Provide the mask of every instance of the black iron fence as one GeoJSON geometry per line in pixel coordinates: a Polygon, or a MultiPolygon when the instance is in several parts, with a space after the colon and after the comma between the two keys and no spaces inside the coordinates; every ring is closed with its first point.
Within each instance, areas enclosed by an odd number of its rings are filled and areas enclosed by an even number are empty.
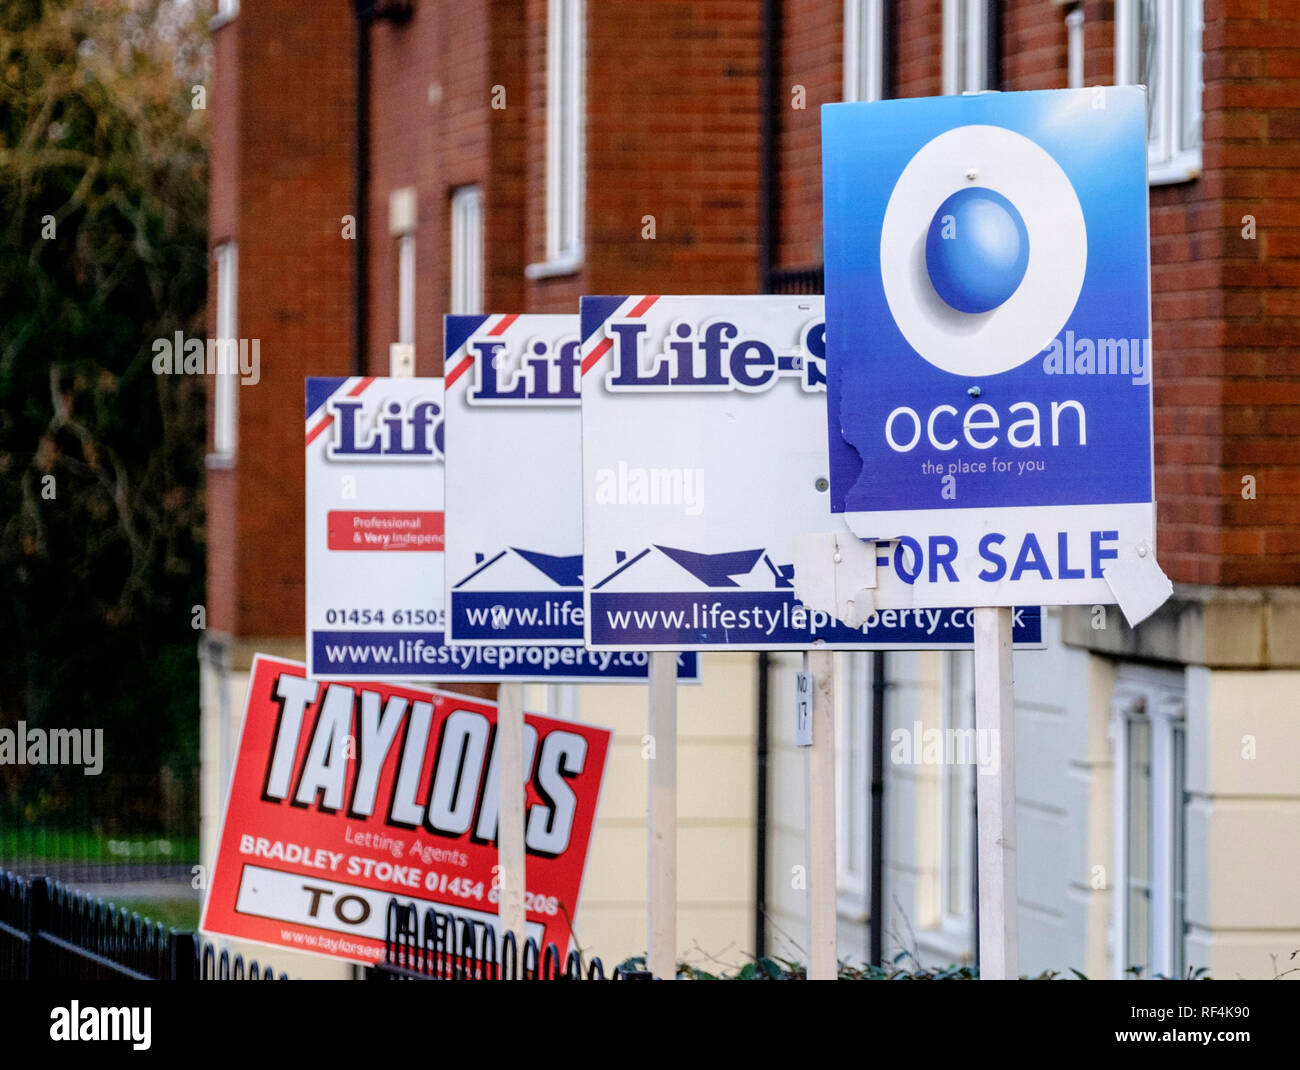
{"type": "Polygon", "coordinates": [[[540,949],[534,938],[527,938],[521,956],[513,933],[507,933],[498,948],[495,930],[481,921],[466,919],[428,908],[421,917],[415,905],[394,900],[389,903],[386,921],[385,960],[367,970],[368,980],[650,980],[651,973],[615,968],[608,979],[599,957],[584,965],[581,955],[575,950],[564,956],[553,942],[540,949]]]}
{"type": "MultiPolygon", "coordinates": [[[[94,899],[56,881],[0,871],[0,980],[269,980],[277,976],[272,968],[216,948],[193,932],[172,929],[101,899],[94,899]]],[[[366,970],[368,980],[650,980],[649,972],[616,968],[608,976],[599,957],[586,962],[577,950],[564,955],[553,942],[542,948],[529,937],[520,952],[513,934],[507,933],[499,949],[494,928],[484,923],[428,908],[421,915],[415,906],[395,899],[388,904],[384,961],[366,970]]]]}
{"type": "Polygon", "coordinates": [[[100,899],[93,899],[46,877],[27,878],[10,872],[0,872],[0,980],[209,980],[272,979],[275,971],[253,960],[246,966],[241,955],[220,951],[193,932],[171,929],[100,899]]]}

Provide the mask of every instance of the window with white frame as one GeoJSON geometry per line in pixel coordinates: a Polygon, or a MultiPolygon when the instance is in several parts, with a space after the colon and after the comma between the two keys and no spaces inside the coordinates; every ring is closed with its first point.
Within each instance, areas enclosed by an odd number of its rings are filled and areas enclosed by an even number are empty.
{"type": "Polygon", "coordinates": [[[1149,178],[1152,183],[1178,182],[1194,178],[1201,169],[1202,65],[1203,0],[1115,0],[1115,81],[1118,85],[1141,84],[1147,86],[1149,178]]]}
{"type": "MultiPolygon", "coordinates": [[[[976,766],[971,762],[945,760],[941,767],[939,849],[939,880],[940,930],[958,947],[973,954],[975,944],[974,925],[974,820],[976,766]]],[[[941,693],[944,740],[960,738],[954,733],[969,734],[974,727],[973,658],[968,650],[942,654],[941,693]]],[[[972,759],[977,751],[972,749],[965,756],[972,759]]],[[[955,745],[953,756],[961,756],[955,745]]]]}
{"type": "Polygon", "coordinates": [[[885,0],[844,0],[843,98],[845,102],[881,100],[885,95],[885,0]]]}
{"type": "Polygon", "coordinates": [[[218,0],[217,13],[217,17],[223,20],[232,18],[239,13],[239,0],[218,0]]]}
{"type": "Polygon", "coordinates": [[[942,90],[944,94],[955,94],[995,89],[997,80],[991,64],[991,7],[994,0],[944,0],[942,28],[942,90]]]}
{"type": "MultiPolygon", "coordinates": [[[[214,249],[217,276],[216,295],[216,332],[219,352],[233,352],[232,347],[237,345],[238,325],[237,314],[238,272],[237,248],[235,242],[225,242],[214,249]]],[[[213,457],[223,463],[234,460],[237,444],[237,405],[236,378],[239,373],[237,361],[219,362],[215,373],[213,421],[213,457]]]]}
{"type": "Polygon", "coordinates": [[[1183,976],[1186,971],[1185,942],[1186,746],[1183,679],[1180,673],[1123,665],[1117,680],[1111,736],[1114,749],[1114,858],[1112,951],[1114,976],[1183,976]]]}
{"type": "Polygon", "coordinates": [[[837,695],[840,707],[836,717],[836,752],[838,764],[836,780],[837,808],[837,888],[840,914],[854,919],[866,920],[869,910],[870,731],[871,727],[872,679],[871,656],[866,653],[837,654],[837,695]]]}
{"type": "Polygon", "coordinates": [[[529,278],[574,271],[582,260],[584,196],[584,152],[585,0],[548,0],[546,103],[546,262],[528,266],[529,278]]]}
{"type": "Polygon", "coordinates": [[[454,191],[451,201],[451,254],[450,263],[451,279],[450,310],[452,314],[480,314],[483,309],[483,218],[481,189],[476,186],[465,186],[454,191]]]}

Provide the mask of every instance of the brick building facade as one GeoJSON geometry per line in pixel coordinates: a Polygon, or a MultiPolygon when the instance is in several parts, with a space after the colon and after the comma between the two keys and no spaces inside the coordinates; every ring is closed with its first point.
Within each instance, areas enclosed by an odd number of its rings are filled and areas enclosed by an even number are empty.
{"type": "MultiPolygon", "coordinates": [[[[582,293],[744,293],[817,280],[821,262],[819,105],[843,99],[1151,81],[1162,86],[1154,111],[1151,210],[1156,483],[1160,562],[1177,586],[1174,599],[1135,632],[1116,619],[1099,631],[1086,611],[1053,612],[1049,652],[1017,657],[1025,717],[1056,716],[1071,749],[1055,755],[1069,787],[1027,784],[1027,848],[1040,811],[1057,815],[1040,829],[1043,845],[1062,835],[1080,841],[1057,884],[1022,867],[1022,899],[1031,961],[1119,972],[1113,929],[1139,909],[1112,910],[1115,898],[1169,892],[1169,872],[1135,879],[1122,821],[1112,822],[1127,744],[1113,741],[1152,714],[1152,695],[1173,688],[1183,711],[1171,724],[1185,767],[1156,781],[1179,792],[1174,842],[1184,865],[1174,940],[1210,963],[1256,975],[1259,947],[1299,946],[1300,914],[1281,900],[1300,868],[1295,835],[1280,862],[1268,844],[1300,818],[1293,764],[1300,747],[1300,189],[1300,11],[1280,0],[836,0],[495,0],[362,4],[224,0],[214,27],[211,332],[261,339],[262,382],[225,397],[214,383],[208,489],[208,634],[203,644],[205,851],[228,769],[243,677],[254,650],[301,654],[303,617],[302,484],[298,414],[304,375],[385,374],[391,342],[411,341],[418,375],[441,373],[441,317],[449,311],[575,311],[582,293]],[[577,125],[561,134],[560,94],[576,92],[577,125]],[[1232,762],[1246,735],[1263,749],[1254,766],[1232,762]],[[481,256],[481,278],[465,277],[465,239],[481,256]],[[1078,684],[1068,699],[1053,693],[1052,676],[1078,684]],[[479,214],[457,215],[466,190],[479,214]],[[1237,910],[1238,881],[1254,888],[1237,910]]],[[[969,904],[942,891],[945,866],[966,865],[957,834],[896,816],[933,810],[954,789],[939,776],[899,770],[887,792],[890,880],[937,955],[970,955],[969,904]]],[[[765,897],[773,917],[800,917],[779,863],[797,856],[796,829],[766,828],[774,860],[765,872],[737,845],[738,875],[697,897],[701,933],[754,944],[753,899],[765,897]]],[[[968,682],[960,656],[891,655],[892,721],[959,719],[968,682]]],[[[726,733],[743,804],[704,799],[700,818],[752,828],[752,732],[746,711],[726,733]]],[[[726,655],[699,706],[753,703],[751,658],[726,655]]],[[[772,800],[792,806],[797,757],[784,751],[774,760],[772,800]]],[[[606,895],[610,935],[633,927],[635,893],[606,895]]],[[[845,871],[846,946],[856,939],[858,876],[845,871]]],[[[1154,937],[1152,962],[1187,962],[1154,937]]],[[[774,658],[776,695],[792,665],[774,658]]],[[[860,696],[845,695],[840,706],[852,718],[860,696]]],[[[633,830],[634,812],[610,820],[633,830]]]]}

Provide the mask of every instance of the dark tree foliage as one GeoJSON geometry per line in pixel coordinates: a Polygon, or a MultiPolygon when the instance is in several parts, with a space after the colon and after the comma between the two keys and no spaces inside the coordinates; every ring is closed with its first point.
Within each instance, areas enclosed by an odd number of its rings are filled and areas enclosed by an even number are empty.
{"type": "Polygon", "coordinates": [[[167,797],[192,786],[197,757],[197,633],[191,625],[192,607],[202,603],[204,572],[202,513],[205,384],[200,377],[157,377],[151,369],[151,341],[180,331],[202,336],[207,277],[205,112],[194,108],[193,86],[207,84],[206,4],[177,0],[0,0],[0,725],[103,728],[104,774],[86,778],[80,769],[0,767],[0,818],[61,825],[90,805],[98,818],[150,829],[167,797]]]}

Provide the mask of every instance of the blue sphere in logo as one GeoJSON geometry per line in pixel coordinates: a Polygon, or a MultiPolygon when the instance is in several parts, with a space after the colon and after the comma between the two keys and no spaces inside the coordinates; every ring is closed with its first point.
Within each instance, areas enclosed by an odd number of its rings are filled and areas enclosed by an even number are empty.
{"type": "Polygon", "coordinates": [[[940,205],[930,224],[926,240],[926,268],[935,291],[953,309],[966,313],[982,313],[998,307],[1017,290],[1026,272],[1029,250],[1027,229],[1019,212],[1007,198],[986,187],[968,187],[955,192],[940,205]]]}

